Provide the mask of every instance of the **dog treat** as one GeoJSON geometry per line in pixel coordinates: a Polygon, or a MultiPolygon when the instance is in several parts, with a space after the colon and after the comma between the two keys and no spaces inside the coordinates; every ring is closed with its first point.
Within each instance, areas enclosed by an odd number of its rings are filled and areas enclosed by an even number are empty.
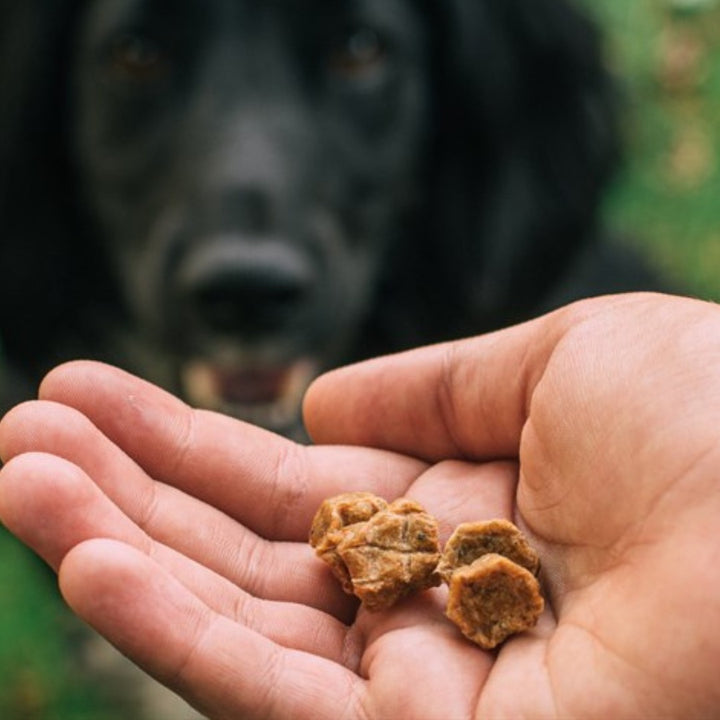
{"type": "Polygon", "coordinates": [[[544,603],[536,576],[540,566],[539,557],[520,530],[509,521],[500,519],[462,524],[451,535],[442,554],[439,549],[437,521],[416,502],[403,498],[390,503],[370,493],[354,491],[325,500],[315,515],[310,532],[310,543],[318,555],[328,564],[346,592],[357,596],[368,610],[375,611],[389,608],[405,596],[440,584],[441,580],[450,586],[446,614],[466,637],[485,649],[492,649],[512,635],[534,627],[543,610],[544,603]]]}
{"type": "Polygon", "coordinates": [[[345,592],[356,595],[368,610],[376,611],[388,608],[405,596],[440,584],[441,580],[436,570],[440,557],[437,522],[417,502],[402,498],[389,504],[370,493],[347,493],[324,501],[315,516],[310,533],[310,543],[340,581],[345,592]]]}
{"type": "Polygon", "coordinates": [[[321,504],[312,522],[309,541],[319,554],[327,552],[333,552],[341,537],[343,529],[347,526],[367,521],[380,510],[385,510],[389,506],[385,500],[369,492],[350,492],[327,499],[321,504]]]}
{"type": "Polygon", "coordinates": [[[533,575],[537,575],[540,566],[539,557],[520,530],[512,523],[502,518],[488,521],[465,523],[458,526],[446,543],[438,571],[445,582],[449,584],[454,571],[462,566],[469,565],[485,554],[494,553],[505,557],[530,571],[533,575]]]}
{"type": "Polygon", "coordinates": [[[492,649],[512,635],[531,628],[535,625],[544,607],[538,581],[530,571],[505,557],[495,553],[488,553],[475,560],[471,564],[455,569],[449,581],[449,597],[446,612],[447,617],[456,624],[464,635],[484,649],[492,649]]]}
{"type": "Polygon", "coordinates": [[[446,543],[438,571],[450,589],[446,614],[459,628],[464,635],[485,649],[492,649],[511,635],[533,627],[542,612],[544,605],[536,575],[540,566],[539,557],[520,530],[506,519],[460,524],[446,543]]]}

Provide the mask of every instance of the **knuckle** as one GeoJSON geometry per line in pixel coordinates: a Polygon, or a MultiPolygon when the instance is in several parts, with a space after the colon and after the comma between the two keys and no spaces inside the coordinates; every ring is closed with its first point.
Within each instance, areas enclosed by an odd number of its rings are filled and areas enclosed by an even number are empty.
{"type": "Polygon", "coordinates": [[[269,494],[270,529],[276,538],[282,537],[291,522],[293,517],[306,499],[309,489],[310,481],[308,460],[304,446],[288,441],[278,453],[272,471],[272,476],[270,480],[272,487],[269,494]]]}

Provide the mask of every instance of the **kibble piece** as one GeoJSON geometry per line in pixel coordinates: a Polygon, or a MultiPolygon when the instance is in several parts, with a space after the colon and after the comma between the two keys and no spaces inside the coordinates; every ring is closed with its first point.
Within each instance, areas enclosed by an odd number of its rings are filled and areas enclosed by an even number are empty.
{"type": "Polygon", "coordinates": [[[374,611],[388,608],[407,595],[440,584],[440,576],[435,572],[440,556],[437,522],[416,502],[406,499],[399,499],[389,505],[380,499],[367,493],[356,493],[326,500],[317,513],[309,539],[319,556],[328,563],[346,592],[355,594],[367,609],[374,611]]]}
{"type": "Polygon", "coordinates": [[[446,613],[447,617],[456,624],[465,636],[485,649],[492,649],[511,635],[530,629],[535,625],[544,607],[544,603],[537,578],[528,570],[507,558],[495,553],[483,554],[469,565],[459,568],[453,573],[449,583],[449,595],[446,613]]]}
{"type": "Polygon", "coordinates": [[[317,555],[330,565],[332,572],[339,580],[345,592],[353,594],[352,582],[344,562],[337,553],[337,547],[344,537],[346,528],[368,520],[379,511],[388,507],[388,503],[383,499],[371,493],[365,492],[351,492],[328,498],[321,504],[312,522],[309,539],[310,544],[316,551],[317,555]]]}
{"type": "Polygon", "coordinates": [[[391,606],[402,597],[440,584],[441,580],[436,570],[440,555],[437,521],[432,517],[416,502],[404,498],[390,504],[388,508],[375,514],[366,523],[351,527],[337,547],[338,554],[345,564],[352,581],[353,592],[368,610],[380,610],[391,606]]]}
{"type": "Polygon", "coordinates": [[[326,499],[320,506],[314,517],[310,532],[310,545],[320,551],[333,545],[333,534],[349,525],[369,520],[375,513],[388,507],[388,503],[383,499],[369,492],[349,492],[326,499]]]}
{"type": "Polygon", "coordinates": [[[446,544],[438,571],[445,582],[449,584],[453,573],[463,566],[472,564],[475,560],[486,554],[493,553],[506,557],[536,575],[539,570],[540,563],[538,555],[521,531],[511,522],[503,519],[495,519],[488,521],[465,523],[458,526],[446,544]]]}

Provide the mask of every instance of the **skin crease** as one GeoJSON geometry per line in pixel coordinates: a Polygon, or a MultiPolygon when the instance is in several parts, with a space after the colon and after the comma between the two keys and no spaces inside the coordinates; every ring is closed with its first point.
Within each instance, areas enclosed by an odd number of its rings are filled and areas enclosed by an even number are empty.
{"type": "Polygon", "coordinates": [[[84,361],[59,367],[44,380],[38,400],[14,408],[0,423],[0,519],[59,571],[61,589],[72,608],[145,669],[213,718],[339,718],[547,718],[711,718],[720,712],[720,692],[716,680],[720,651],[720,578],[713,570],[720,559],[717,427],[720,421],[720,308],[709,303],[657,295],[626,295],[585,301],[498,333],[396,355],[332,372],[315,382],[305,398],[305,419],[316,446],[305,447],[223,416],[192,410],[157,388],[110,367],[84,361]],[[489,654],[470,644],[443,616],[444,590],[435,588],[380,614],[358,612],[305,542],[310,521],[322,498],[350,490],[366,490],[390,499],[407,494],[439,518],[443,542],[459,522],[505,516],[523,526],[540,552],[548,608],[536,628],[489,654]]]}

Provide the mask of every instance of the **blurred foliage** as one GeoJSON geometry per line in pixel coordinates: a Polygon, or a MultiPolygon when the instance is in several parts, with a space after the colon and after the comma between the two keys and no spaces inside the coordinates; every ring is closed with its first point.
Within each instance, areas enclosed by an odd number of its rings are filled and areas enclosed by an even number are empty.
{"type": "Polygon", "coordinates": [[[605,0],[592,4],[592,10],[608,30],[608,55],[614,71],[621,80],[627,106],[627,164],[608,197],[607,212],[614,225],[628,233],[629,241],[640,246],[678,286],[707,299],[720,300],[720,82],[720,0],[605,0]]]}
{"type": "MultiPolygon", "coordinates": [[[[583,0],[607,30],[608,58],[623,87],[627,111],[627,161],[607,199],[607,216],[614,227],[649,256],[668,277],[692,293],[711,299],[720,299],[720,119],[720,0],[602,0],[598,3],[583,0]]],[[[67,661],[65,641],[72,627],[49,572],[4,531],[0,530],[0,717],[4,720],[109,720],[124,715],[115,701],[104,700],[88,678],[76,675],[67,661]]]]}
{"type": "Polygon", "coordinates": [[[5,720],[119,720],[128,716],[111,699],[111,694],[90,681],[79,669],[81,664],[69,661],[67,653],[72,634],[77,632],[77,621],[69,614],[58,593],[55,580],[49,570],[4,530],[0,527],[0,719],[5,720]]]}

